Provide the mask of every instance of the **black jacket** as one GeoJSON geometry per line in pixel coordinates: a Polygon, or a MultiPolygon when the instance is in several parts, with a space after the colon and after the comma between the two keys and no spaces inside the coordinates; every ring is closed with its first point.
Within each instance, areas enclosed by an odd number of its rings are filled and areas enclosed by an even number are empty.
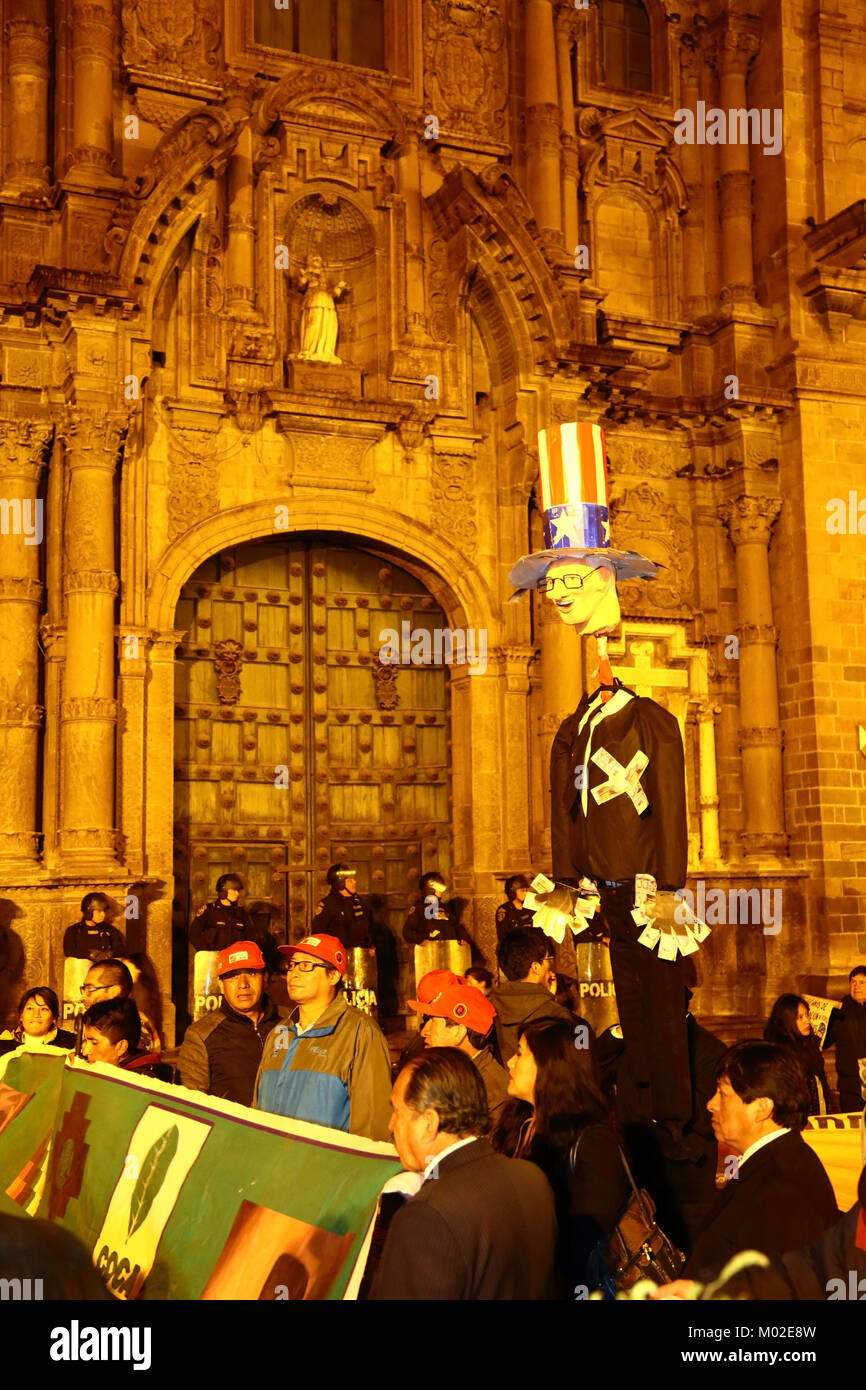
{"type": "Polygon", "coordinates": [[[755,1249],[772,1257],[818,1240],[826,1229],[836,1223],[839,1215],[832,1186],[820,1159],[795,1130],[786,1132],[753,1154],[717,1197],[683,1272],[683,1276],[703,1281],[718,1274],[732,1256],[742,1250],[755,1249]]]}
{"type": "Polygon", "coordinates": [[[621,1160],[618,1142],[611,1126],[598,1122],[589,1122],[579,1133],[570,1153],[563,1155],[544,1142],[536,1142],[526,1156],[544,1171],[554,1192],[559,1233],[557,1245],[556,1262],[561,1294],[568,1300],[574,1299],[576,1285],[592,1286],[587,1261],[600,1242],[605,1244],[631,1191],[621,1160]]]}
{"type": "Polygon", "coordinates": [[[534,919],[534,912],[518,905],[515,901],[508,900],[499,906],[495,915],[495,921],[498,943],[509,932],[516,929],[528,929],[533,927],[534,919]]]}
{"type": "Polygon", "coordinates": [[[189,927],[189,939],[194,950],[222,950],[238,941],[247,940],[255,942],[261,950],[269,971],[274,974],[282,963],[276,942],[271,934],[256,927],[248,911],[237,904],[227,904],[217,901],[200,908],[189,927]]]}
{"type": "MultiPolygon", "coordinates": [[[[508,981],[503,979],[502,983],[489,994],[490,1001],[496,1010],[495,1026],[497,1045],[503,1066],[517,1050],[520,1032],[528,1022],[543,1019],[561,1019],[576,1024],[586,1022],[558,1003],[552,994],[542,985],[527,981],[508,981]]],[[[589,1029],[590,1045],[594,1048],[594,1033],[589,1029]]]]}
{"type": "Polygon", "coordinates": [[[333,889],[318,905],[317,911],[312,921],[313,934],[327,934],[338,938],[347,950],[372,945],[370,912],[356,893],[346,897],[337,889],[333,889]]]}
{"type": "Polygon", "coordinates": [[[556,1228],[553,1197],[547,1180],[535,1165],[495,1154],[487,1140],[479,1138],[445,1157],[417,1195],[409,1199],[392,1220],[370,1297],[375,1300],[538,1300],[551,1297],[556,1228]]]}
{"type": "Polygon", "coordinates": [[[65,929],[63,943],[63,953],[65,958],[77,958],[94,960],[122,956],[126,949],[123,934],[106,922],[90,927],[82,920],[65,929]]]}
{"type": "Polygon", "coordinates": [[[257,1026],[246,1016],[232,1009],[224,997],[217,1008],[187,1027],[178,1057],[179,1080],[183,1086],[227,1099],[248,1106],[252,1104],[256,1077],[262,1058],[264,1042],[275,1025],[290,1014],[288,1010],[280,1010],[265,993],[261,1002],[263,1013],[257,1026]]]}
{"type": "Polygon", "coordinates": [[[410,911],[403,928],[403,938],[408,944],[419,945],[428,940],[465,940],[465,935],[452,909],[440,902],[437,917],[433,894],[429,899],[418,902],[410,911]],[[432,916],[427,916],[428,906],[432,916]]]}
{"type": "Polygon", "coordinates": [[[829,1045],[835,1044],[840,1107],[843,1112],[862,1110],[865,1104],[859,1073],[858,1058],[866,1058],[866,1003],[860,1003],[848,995],[831,1015],[829,1045]]]}
{"type": "Polygon", "coordinates": [[[608,707],[597,700],[598,692],[583,697],[577,711],[561,724],[551,750],[551,833],[553,877],[578,881],[581,875],[611,881],[630,879],[638,873],[652,873],[660,889],[677,889],[685,883],[687,860],[687,836],[684,753],[679,726],[674,716],[650,699],[634,696],[613,714],[604,714],[623,692],[618,690],[608,707]],[[638,779],[648,804],[639,812],[626,792],[598,804],[591,791],[608,780],[608,773],[593,761],[593,756],[604,750],[624,769],[641,752],[650,760],[638,779]],[[585,768],[587,812],[583,809],[577,769],[585,768]],[[579,733],[580,721],[591,705],[593,711],[579,733]]]}

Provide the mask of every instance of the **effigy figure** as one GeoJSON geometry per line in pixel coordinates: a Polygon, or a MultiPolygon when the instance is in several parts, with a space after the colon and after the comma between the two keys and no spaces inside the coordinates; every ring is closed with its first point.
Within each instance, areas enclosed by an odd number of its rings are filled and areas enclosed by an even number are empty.
{"type": "Polygon", "coordinates": [[[539,433],[539,452],[546,549],[520,559],[509,574],[518,596],[532,588],[540,591],[577,635],[595,635],[599,651],[598,686],[560,726],[551,751],[551,834],[553,883],[540,884],[551,891],[535,894],[536,924],[560,942],[567,925],[577,935],[598,915],[597,926],[608,936],[618,1011],[637,1100],[635,1118],[658,1121],[676,1136],[692,1111],[682,958],[692,953],[709,932],[675,895],[686,881],[687,835],[684,750],[677,719],[651,699],[642,698],[613,677],[607,656],[607,639],[620,622],[617,580],[654,577],[659,566],[637,553],[611,547],[603,431],[596,425],[570,423],[539,433]]]}

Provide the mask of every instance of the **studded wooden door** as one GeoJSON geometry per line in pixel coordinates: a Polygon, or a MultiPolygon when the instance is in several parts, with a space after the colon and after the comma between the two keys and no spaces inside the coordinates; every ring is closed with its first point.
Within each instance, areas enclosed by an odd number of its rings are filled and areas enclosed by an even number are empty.
{"type": "Polygon", "coordinates": [[[358,890],[373,903],[385,1015],[398,1012],[397,973],[408,964],[400,932],[420,872],[436,866],[447,874],[450,862],[450,789],[447,669],[442,666],[383,668],[376,657],[386,630],[444,628],[444,615],[421,583],[396,564],[318,537],[256,541],[210,558],[186,583],[178,606],[176,626],[187,633],[178,654],[176,689],[175,798],[176,946],[197,906],[213,897],[217,877],[231,868],[245,878],[248,908],[283,941],[304,936],[326,886],[327,865],[338,859],[352,860],[358,870],[358,890]]]}

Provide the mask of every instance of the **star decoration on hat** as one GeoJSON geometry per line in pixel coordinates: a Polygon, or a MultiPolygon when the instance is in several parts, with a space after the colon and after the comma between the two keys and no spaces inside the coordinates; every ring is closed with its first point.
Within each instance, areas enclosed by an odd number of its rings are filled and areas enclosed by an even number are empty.
{"type": "Polygon", "coordinates": [[[557,517],[551,516],[550,520],[551,540],[550,548],[556,548],[562,540],[568,540],[568,536],[564,528],[568,521],[563,522],[557,517]]]}

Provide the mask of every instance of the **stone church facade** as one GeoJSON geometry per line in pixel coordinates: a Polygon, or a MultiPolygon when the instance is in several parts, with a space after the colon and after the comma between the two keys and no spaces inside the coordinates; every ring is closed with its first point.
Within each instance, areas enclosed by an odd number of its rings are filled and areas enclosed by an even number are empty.
{"type": "Polygon", "coordinates": [[[108,893],[130,946],[154,962],[172,1035],[172,931],[176,1002],[184,989],[183,926],[228,867],[244,873],[251,899],[282,937],[304,935],[332,858],[357,858],[361,882],[396,935],[419,872],[443,869],[487,958],[504,874],[548,865],[547,753],[555,730],[592,678],[593,655],[535,599],[509,604],[508,567],[539,543],[536,432],[561,420],[593,420],[606,428],[613,540],[666,566],[656,583],[622,585],[623,629],[609,649],[617,674],[676,713],[687,749],[691,888],[779,892],[779,923],[719,924],[698,958],[702,1013],[758,1015],[782,988],[832,989],[866,952],[866,540],[866,354],[864,14],[854,0],[682,0],[356,0],[3,0],[0,226],[0,916],[4,1012],[28,983],[62,984],[62,934],[88,888],[108,893]],[[379,661],[381,632],[404,625],[484,637],[485,662],[423,667],[379,661]],[[707,140],[711,112],[755,111],[749,140],[707,140]],[[681,144],[683,110],[696,118],[681,144]]]}

